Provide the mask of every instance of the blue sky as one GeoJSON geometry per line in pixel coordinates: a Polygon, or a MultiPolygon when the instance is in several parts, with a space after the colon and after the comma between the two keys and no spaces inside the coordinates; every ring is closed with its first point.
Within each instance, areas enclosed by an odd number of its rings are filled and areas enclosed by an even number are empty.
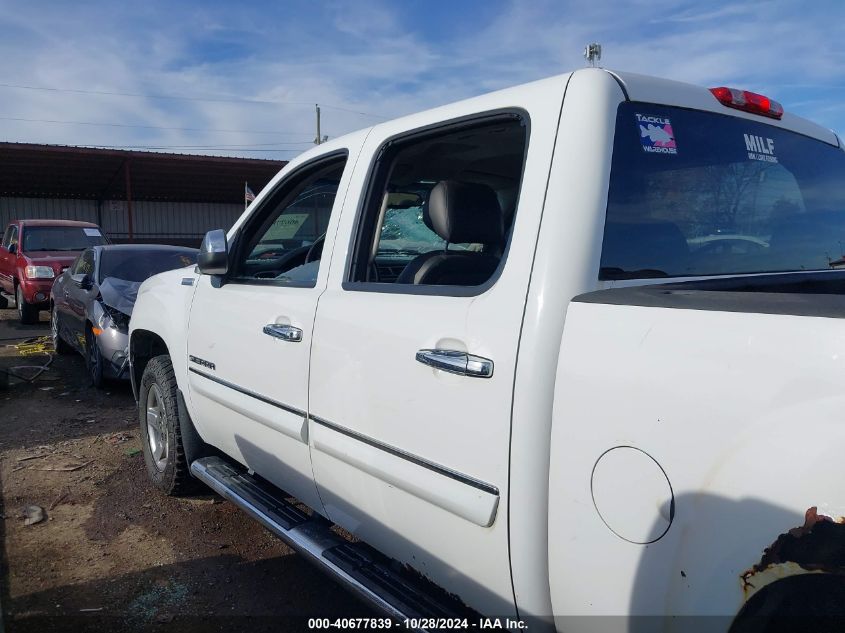
{"type": "Polygon", "coordinates": [[[172,151],[288,158],[308,147],[314,136],[314,102],[323,106],[323,133],[335,136],[388,118],[584,66],[581,51],[588,41],[602,42],[605,66],[713,86],[726,85],[760,91],[782,102],[786,109],[845,133],[845,39],[840,36],[845,10],[842,0],[729,2],[643,1],[486,0],[402,0],[223,2],[219,0],[188,2],[26,2],[0,1],[0,140],[66,144],[163,147],[172,151]]]}

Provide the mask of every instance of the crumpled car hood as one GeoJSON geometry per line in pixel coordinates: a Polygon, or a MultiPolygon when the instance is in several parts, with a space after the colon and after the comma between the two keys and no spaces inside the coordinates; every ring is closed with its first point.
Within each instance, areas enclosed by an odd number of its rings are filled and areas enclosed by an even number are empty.
{"type": "Polygon", "coordinates": [[[111,277],[106,277],[99,286],[100,293],[103,303],[129,316],[131,316],[141,283],[128,281],[111,277]]]}

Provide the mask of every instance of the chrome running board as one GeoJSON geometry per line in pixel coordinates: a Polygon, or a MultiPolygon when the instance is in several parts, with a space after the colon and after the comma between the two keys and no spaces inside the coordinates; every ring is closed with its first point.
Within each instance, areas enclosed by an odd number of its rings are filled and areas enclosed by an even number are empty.
{"type": "Polygon", "coordinates": [[[191,464],[191,473],[220,495],[236,505],[308,560],[332,576],[374,608],[397,621],[422,618],[469,618],[475,622],[479,616],[456,598],[396,561],[388,558],[365,544],[351,542],[332,532],[330,522],[316,514],[310,516],[290,502],[284,492],[261,479],[252,476],[242,467],[217,456],[198,459],[191,464]]]}

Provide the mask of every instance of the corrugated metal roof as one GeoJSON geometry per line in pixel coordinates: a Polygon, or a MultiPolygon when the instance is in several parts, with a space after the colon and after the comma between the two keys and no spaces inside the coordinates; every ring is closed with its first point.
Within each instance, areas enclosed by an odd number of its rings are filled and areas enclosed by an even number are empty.
{"type": "Polygon", "coordinates": [[[0,196],[56,198],[79,198],[99,200],[126,198],[125,168],[128,164],[131,175],[131,196],[133,200],[197,202],[244,203],[244,182],[256,193],[285,165],[286,161],[93,148],[0,142],[0,196]]]}

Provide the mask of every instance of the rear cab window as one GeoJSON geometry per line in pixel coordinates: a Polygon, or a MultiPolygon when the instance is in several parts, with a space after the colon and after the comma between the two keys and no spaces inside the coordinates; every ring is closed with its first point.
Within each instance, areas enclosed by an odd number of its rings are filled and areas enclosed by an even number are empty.
{"type": "Polygon", "coordinates": [[[601,280],[722,275],[832,269],[845,266],[845,194],[841,185],[845,177],[845,151],[824,142],[759,121],[721,114],[628,101],[618,107],[608,203],[599,276],[601,280]]]}

